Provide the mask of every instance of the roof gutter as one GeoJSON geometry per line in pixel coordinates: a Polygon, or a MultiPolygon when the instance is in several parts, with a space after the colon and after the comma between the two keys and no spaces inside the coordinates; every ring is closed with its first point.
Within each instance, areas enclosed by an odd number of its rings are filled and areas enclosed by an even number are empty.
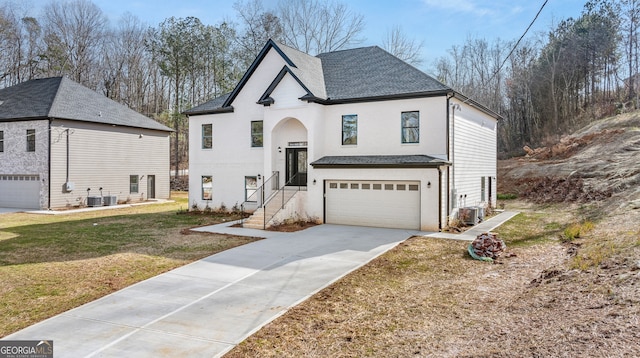
{"type": "Polygon", "coordinates": [[[228,106],[230,107],[225,107],[207,110],[194,111],[190,111],[188,110],[180,113],[188,116],[193,115],[215,114],[224,113],[230,113],[234,112],[234,107],[232,106],[228,106]]]}
{"type": "Polygon", "coordinates": [[[501,115],[485,106],[470,98],[456,91],[450,92],[451,96],[448,98],[452,98],[454,97],[458,98],[462,100],[463,104],[468,104],[473,107],[485,113],[499,121],[505,119],[501,115]]]}

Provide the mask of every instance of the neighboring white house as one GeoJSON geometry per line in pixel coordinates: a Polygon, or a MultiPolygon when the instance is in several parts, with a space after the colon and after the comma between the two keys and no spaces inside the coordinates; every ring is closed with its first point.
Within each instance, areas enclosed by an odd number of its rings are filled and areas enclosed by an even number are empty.
{"type": "Polygon", "coordinates": [[[232,92],[189,110],[189,139],[190,205],[199,207],[244,206],[271,220],[280,221],[289,217],[310,218],[326,223],[429,230],[438,230],[446,226],[448,217],[457,207],[495,205],[497,114],[464,96],[378,47],[370,47],[339,51],[311,56],[270,40],[232,92]]]}
{"type": "Polygon", "coordinates": [[[139,201],[155,198],[168,198],[170,193],[169,182],[169,136],[172,130],[67,78],[57,77],[29,81],[0,90],[0,207],[9,207],[31,209],[48,209],[100,204],[101,199],[96,203],[95,197],[109,196],[111,201],[139,201]],[[94,199],[88,202],[87,197],[94,199]]]}

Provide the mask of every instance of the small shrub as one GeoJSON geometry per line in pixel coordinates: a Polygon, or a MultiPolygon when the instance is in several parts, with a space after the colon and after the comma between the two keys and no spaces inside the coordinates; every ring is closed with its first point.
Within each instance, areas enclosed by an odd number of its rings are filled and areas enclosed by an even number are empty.
{"type": "Polygon", "coordinates": [[[237,201],[233,207],[232,206],[231,212],[235,214],[237,214],[241,213],[242,210],[241,210],[240,206],[237,201]]]}
{"type": "Polygon", "coordinates": [[[212,208],[209,205],[209,201],[207,201],[206,204],[205,208],[203,209],[203,213],[208,214],[210,214],[212,212],[212,208]]]}
{"type": "Polygon", "coordinates": [[[497,195],[497,199],[500,200],[513,200],[518,198],[518,195],[514,193],[498,193],[497,195]]]}
{"type": "Polygon", "coordinates": [[[224,203],[223,201],[220,205],[220,206],[217,211],[218,212],[222,213],[226,213],[227,212],[227,208],[225,204],[224,203]]]}
{"type": "Polygon", "coordinates": [[[582,237],[592,230],[595,226],[593,222],[589,221],[586,221],[580,224],[576,223],[572,224],[566,228],[564,230],[562,234],[562,241],[567,242],[571,241],[578,238],[582,237]]]}
{"type": "Polygon", "coordinates": [[[486,205],[485,204],[484,210],[484,214],[485,218],[488,218],[494,215],[495,215],[495,210],[491,204],[490,203],[486,205]]]}

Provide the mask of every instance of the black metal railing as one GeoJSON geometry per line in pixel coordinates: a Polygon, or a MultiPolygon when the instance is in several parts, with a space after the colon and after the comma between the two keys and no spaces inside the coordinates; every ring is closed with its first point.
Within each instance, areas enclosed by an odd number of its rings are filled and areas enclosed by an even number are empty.
{"type": "Polygon", "coordinates": [[[306,182],[302,184],[298,173],[289,179],[283,186],[278,188],[279,177],[278,172],[274,172],[274,174],[267,180],[251,195],[247,199],[241,206],[244,219],[245,209],[248,202],[256,203],[256,210],[262,208],[264,215],[262,226],[265,230],[267,224],[280,210],[284,209],[285,206],[298,191],[306,190],[306,182]]]}
{"type": "Polygon", "coordinates": [[[298,172],[298,174],[296,174],[271,197],[264,205],[264,217],[263,228],[266,228],[266,224],[281,210],[282,210],[295,194],[303,189],[306,190],[306,183],[301,183],[298,172]]]}
{"type": "Polygon", "coordinates": [[[244,221],[247,206],[249,206],[249,204],[256,209],[263,207],[266,202],[276,193],[279,187],[279,172],[275,171],[269,178],[265,179],[262,177],[262,182],[260,186],[256,188],[256,190],[246,198],[246,199],[241,205],[242,216],[244,221]]]}

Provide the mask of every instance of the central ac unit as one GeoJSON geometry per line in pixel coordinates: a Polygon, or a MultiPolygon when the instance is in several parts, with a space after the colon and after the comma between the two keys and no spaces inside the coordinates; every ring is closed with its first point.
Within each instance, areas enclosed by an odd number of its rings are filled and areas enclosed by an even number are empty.
{"type": "Polygon", "coordinates": [[[94,196],[91,196],[87,197],[87,206],[91,207],[95,207],[102,206],[102,197],[94,196]]]}
{"type": "Polygon", "coordinates": [[[110,196],[105,196],[103,197],[103,201],[105,206],[112,206],[117,204],[117,196],[108,195],[110,196]]]}
{"type": "Polygon", "coordinates": [[[459,219],[465,224],[468,225],[474,225],[478,224],[478,208],[476,207],[463,207],[465,208],[460,208],[458,214],[459,219]]]}

